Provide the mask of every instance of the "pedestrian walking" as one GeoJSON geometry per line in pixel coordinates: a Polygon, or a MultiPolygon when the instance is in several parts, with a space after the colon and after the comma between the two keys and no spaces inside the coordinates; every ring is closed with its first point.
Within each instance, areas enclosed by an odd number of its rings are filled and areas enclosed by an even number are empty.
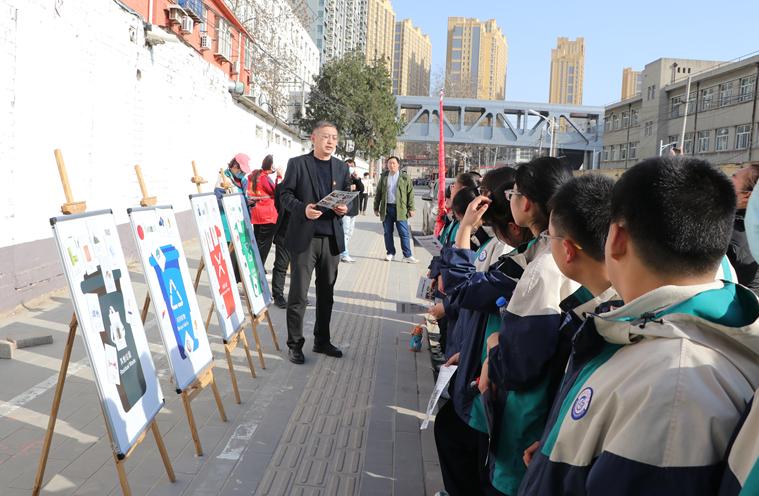
{"type": "Polygon", "coordinates": [[[411,181],[406,174],[400,172],[400,159],[392,155],[386,162],[388,170],[382,174],[376,189],[374,200],[374,207],[375,215],[379,216],[383,223],[386,252],[385,261],[392,261],[396,253],[393,236],[394,228],[397,228],[400,239],[404,262],[411,263],[418,263],[417,259],[413,257],[411,249],[410,232],[407,219],[414,216],[414,190],[411,181]]]}
{"type": "Polygon", "coordinates": [[[365,216],[368,203],[368,199],[373,193],[374,185],[372,181],[368,172],[365,172],[361,181],[365,190],[360,194],[360,213],[365,216]]]}
{"type": "Polygon", "coordinates": [[[342,357],[342,351],[331,343],[330,330],[334,285],[338,274],[339,254],[346,248],[341,219],[348,211],[347,205],[341,203],[330,210],[315,205],[333,190],[349,191],[350,185],[349,169],[344,162],[332,156],[339,139],[337,127],[330,122],[320,121],[314,126],[311,137],[314,148],[312,152],[289,160],[285,178],[282,183],[281,204],[290,214],[286,237],[286,245],[291,257],[291,280],[287,306],[287,317],[289,361],[301,365],[305,360],[302,350],[305,340],[303,336],[303,321],[312,273],[316,271],[316,314],[313,351],[337,358],[342,357]]]}
{"type": "MultiPolygon", "coordinates": [[[[348,206],[349,210],[347,214],[342,219],[345,242],[345,248],[341,255],[340,262],[351,263],[356,261],[349,255],[349,243],[354,231],[355,225],[355,219],[359,212],[359,199],[365,189],[362,182],[355,171],[351,174],[350,191],[359,191],[359,196],[348,206]]],[[[345,164],[356,165],[351,158],[345,164]]]]}
{"type": "Polygon", "coordinates": [[[273,155],[268,155],[263,159],[261,168],[249,173],[247,184],[247,194],[249,201],[251,221],[253,225],[255,237],[262,263],[265,265],[273,240],[275,233],[278,215],[274,202],[274,189],[281,179],[281,174],[277,172],[276,181],[271,179],[271,175],[275,172],[273,155]]]}

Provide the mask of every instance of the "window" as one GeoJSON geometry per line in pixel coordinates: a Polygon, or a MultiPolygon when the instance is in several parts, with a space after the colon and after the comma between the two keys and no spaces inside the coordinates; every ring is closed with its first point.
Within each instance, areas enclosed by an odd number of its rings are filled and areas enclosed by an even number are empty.
{"type": "MultiPolygon", "coordinates": [[[[462,47],[462,39],[460,38],[456,38],[452,39],[452,48],[457,49],[461,49],[462,47]]],[[[399,37],[397,41],[400,42],[400,38],[399,37]]]]}
{"type": "Polygon", "coordinates": [[[750,140],[751,128],[749,124],[742,125],[736,126],[736,149],[744,149],[748,148],[750,140]]]}
{"type": "Polygon", "coordinates": [[[669,135],[665,144],[677,143],[674,145],[671,146],[673,147],[677,147],[679,143],[678,137],[680,137],[677,135],[669,135]]]}
{"type": "Polygon", "coordinates": [[[740,79],[739,86],[739,93],[738,102],[744,102],[752,100],[753,95],[755,80],[755,76],[751,76],[749,77],[745,77],[740,79]]]}
{"type": "Polygon", "coordinates": [[[631,159],[637,159],[637,152],[638,142],[633,142],[628,144],[628,158],[631,159]]]}
{"type": "Polygon", "coordinates": [[[613,114],[612,117],[612,129],[615,130],[619,129],[619,117],[617,114],[613,114]]]}
{"type": "Polygon", "coordinates": [[[217,53],[229,60],[231,60],[231,45],[232,47],[231,38],[231,33],[229,25],[225,20],[219,18],[217,28],[217,53]]]}
{"type": "Polygon", "coordinates": [[[645,136],[649,137],[653,135],[653,121],[649,121],[645,123],[644,133],[644,137],[645,136]]]}
{"type": "Polygon", "coordinates": [[[724,151],[728,149],[728,145],[729,129],[727,128],[719,128],[716,130],[715,147],[715,151],[724,151]]]}
{"type": "Polygon", "coordinates": [[[690,133],[686,133],[685,135],[684,144],[684,148],[683,152],[687,154],[692,153],[693,151],[693,134],[692,132],[690,133]]]}
{"type": "Polygon", "coordinates": [[[605,146],[603,148],[603,153],[602,157],[604,161],[608,161],[609,159],[609,148],[611,147],[605,146]]]}
{"type": "Polygon", "coordinates": [[[619,156],[620,160],[626,160],[627,158],[627,144],[620,144],[619,147],[619,156]]]}
{"type": "Polygon", "coordinates": [[[622,128],[626,128],[629,127],[629,113],[627,112],[623,112],[622,115],[622,128]]]}
{"type": "Polygon", "coordinates": [[[710,142],[710,131],[698,131],[698,147],[697,149],[699,153],[709,152],[710,142]]]}
{"type": "Polygon", "coordinates": [[[611,127],[611,116],[605,116],[604,125],[604,131],[606,132],[610,131],[611,127]]]}
{"type": "Polygon", "coordinates": [[[639,112],[636,108],[631,111],[631,126],[638,126],[639,124],[639,112]]]}
{"type": "Polygon", "coordinates": [[[700,110],[703,111],[711,109],[713,107],[714,91],[714,87],[710,87],[712,88],[707,88],[701,91],[701,95],[700,110]]]}
{"type": "Polygon", "coordinates": [[[616,159],[616,147],[613,145],[611,145],[610,148],[610,161],[615,161],[616,159]]]}
{"type": "Polygon", "coordinates": [[[681,115],[682,95],[678,95],[670,99],[670,118],[676,118],[681,115]]]}
{"type": "Polygon", "coordinates": [[[731,102],[733,89],[733,82],[731,81],[726,83],[720,84],[719,88],[720,94],[720,107],[728,106],[731,102]]]}
{"type": "Polygon", "coordinates": [[[255,134],[257,138],[262,138],[263,136],[263,128],[260,126],[256,126],[256,129],[255,134]]]}

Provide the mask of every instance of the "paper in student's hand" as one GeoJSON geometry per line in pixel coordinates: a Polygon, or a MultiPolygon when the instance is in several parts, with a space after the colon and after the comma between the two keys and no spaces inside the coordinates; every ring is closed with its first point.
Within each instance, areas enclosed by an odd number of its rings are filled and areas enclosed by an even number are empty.
{"type": "Polygon", "coordinates": [[[427,236],[416,236],[413,238],[433,256],[439,256],[442,249],[442,245],[438,239],[433,235],[427,236]]]}
{"type": "Polygon", "coordinates": [[[334,190],[328,195],[322,199],[317,204],[317,206],[329,209],[333,209],[341,204],[348,205],[358,196],[359,192],[355,192],[338,190],[334,190]]]}
{"type": "Polygon", "coordinates": [[[439,368],[438,378],[432,393],[428,402],[425,417],[420,427],[420,431],[427,428],[432,415],[441,395],[450,381],[454,373],[457,369],[457,365],[451,365],[449,366],[443,366],[439,368]]]}

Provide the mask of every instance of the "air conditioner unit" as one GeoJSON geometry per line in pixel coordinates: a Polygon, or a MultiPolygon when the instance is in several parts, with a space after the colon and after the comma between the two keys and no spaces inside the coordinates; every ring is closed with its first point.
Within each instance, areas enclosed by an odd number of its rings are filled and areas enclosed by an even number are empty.
{"type": "Polygon", "coordinates": [[[194,26],[194,20],[190,17],[186,15],[182,18],[181,25],[181,32],[184,34],[192,34],[194,26]]]}
{"type": "Polygon", "coordinates": [[[211,40],[210,36],[206,35],[201,35],[200,38],[200,49],[203,50],[209,50],[211,47],[211,40]]]}
{"type": "Polygon", "coordinates": [[[168,8],[169,18],[169,22],[173,24],[182,24],[182,20],[185,15],[185,13],[183,9],[177,5],[169,5],[168,8]]]}
{"type": "Polygon", "coordinates": [[[231,74],[239,74],[240,68],[240,62],[238,61],[236,61],[231,64],[231,74]]]}

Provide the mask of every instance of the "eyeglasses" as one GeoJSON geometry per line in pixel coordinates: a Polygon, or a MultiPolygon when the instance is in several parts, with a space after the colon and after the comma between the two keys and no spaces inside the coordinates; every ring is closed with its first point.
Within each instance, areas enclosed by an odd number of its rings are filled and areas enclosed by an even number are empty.
{"type": "Polygon", "coordinates": [[[514,195],[523,196],[525,195],[520,192],[516,191],[513,189],[509,189],[504,192],[507,201],[511,201],[514,195]]]}
{"type": "MultiPolygon", "coordinates": [[[[544,231],[538,236],[541,238],[545,240],[561,240],[559,241],[567,240],[567,238],[560,236],[554,236],[549,234],[548,231],[544,231]]],[[[568,240],[576,249],[580,250],[584,249],[582,247],[573,241],[569,240],[568,240]]]]}
{"type": "Polygon", "coordinates": [[[317,135],[320,139],[327,140],[331,139],[335,141],[339,140],[338,139],[338,135],[336,134],[317,134],[317,135]]]}

